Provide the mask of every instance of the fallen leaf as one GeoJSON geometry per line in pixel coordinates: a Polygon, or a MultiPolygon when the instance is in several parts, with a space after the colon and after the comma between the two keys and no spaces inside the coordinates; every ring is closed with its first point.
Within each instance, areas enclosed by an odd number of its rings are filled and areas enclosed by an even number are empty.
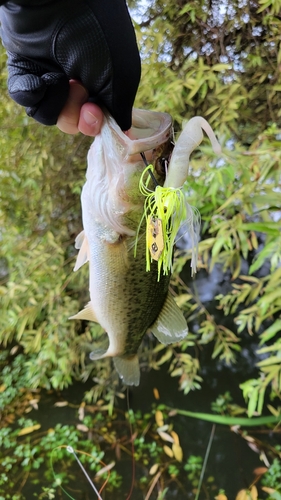
{"type": "Polygon", "coordinates": [[[254,452],[259,454],[260,452],[260,451],[256,444],[248,442],[247,445],[248,443],[248,445],[254,452]]]}
{"type": "Polygon", "coordinates": [[[159,435],[164,441],[168,441],[169,442],[174,443],[174,439],[167,433],[162,431],[159,431],[159,428],[157,431],[159,435]]]}
{"type": "Polygon", "coordinates": [[[35,425],[27,427],[24,428],[19,431],[17,435],[20,436],[28,434],[33,432],[41,428],[41,425],[39,424],[35,424],[35,425]]]}
{"type": "Polygon", "coordinates": [[[171,431],[171,435],[173,438],[175,443],[179,445],[179,437],[175,431],[171,431]]]}
{"type": "Polygon", "coordinates": [[[258,467],[256,468],[255,468],[253,472],[256,476],[260,476],[264,474],[268,471],[268,468],[264,467],[258,467]]]}
{"type": "Polygon", "coordinates": [[[261,451],[260,456],[260,460],[264,462],[265,466],[269,469],[270,468],[270,464],[264,451],[261,451]]]}
{"type": "Polygon", "coordinates": [[[258,492],[256,487],[255,485],[251,487],[251,490],[248,490],[244,489],[239,491],[236,497],[236,500],[257,500],[258,498],[258,492]]]}
{"type": "Polygon", "coordinates": [[[3,384],[1,385],[0,386],[0,393],[4,392],[6,390],[6,386],[7,385],[3,384]]]}
{"type": "Polygon", "coordinates": [[[158,427],[162,427],[164,425],[163,414],[160,410],[156,410],[155,415],[155,419],[158,427]]]}
{"type": "Polygon", "coordinates": [[[261,489],[267,493],[272,494],[276,493],[277,491],[275,489],[268,487],[262,487],[261,489]]]}
{"type": "Polygon", "coordinates": [[[33,408],[34,409],[38,410],[38,405],[39,399],[31,399],[29,402],[29,403],[33,408]]]}
{"type": "Polygon", "coordinates": [[[177,410],[172,410],[167,414],[172,417],[172,416],[176,416],[177,414],[177,410]]]}
{"type": "Polygon", "coordinates": [[[77,424],[76,428],[81,431],[84,432],[88,432],[89,430],[89,429],[86,425],[82,424],[77,424]]]}
{"type": "Polygon", "coordinates": [[[239,432],[239,430],[241,426],[239,425],[234,425],[232,426],[231,427],[231,431],[235,432],[237,435],[239,432]]]}
{"type": "Polygon", "coordinates": [[[155,463],[157,464],[155,464],[150,468],[149,473],[150,475],[154,475],[157,471],[159,467],[159,464],[155,463]]]}
{"type": "Polygon", "coordinates": [[[78,417],[80,421],[81,419],[81,422],[84,418],[85,414],[85,404],[83,401],[78,410],[78,417]]]}
{"type": "Polygon", "coordinates": [[[176,443],[175,442],[172,446],[172,450],[174,454],[175,459],[179,462],[182,462],[183,457],[183,453],[182,449],[180,445],[176,443]]]}
{"type": "Polygon", "coordinates": [[[98,471],[95,476],[96,477],[100,476],[112,469],[115,465],[115,462],[111,462],[111,463],[107,465],[98,471]]]}
{"type": "Polygon", "coordinates": [[[174,455],[172,449],[170,448],[166,445],[165,446],[164,444],[163,449],[166,455],[170,457],[171,458],[173,458],[174,455]]]}
{"type": "Polygon", "coordinates": [[[250,500],[249,496],[249,492],[246,491],[248,490],[242,489],[244,490],[240,490],[237,495],[235,500],[250,500]]]}
{"type": "Polygon", "coordinates": [[[244,435],[246,436],[243,436],[246,441],[253,443],[255,442],[255,439],[252,437],[248,435],[244,435]]]}
{"type": "Polygon", "coordinates": [[[258,500],[258,491],[255,485],[253,485],[250,491],[250,496],[251,500],[258,500]]]}
{"type": "Polygon", "coordinates": [[[157,388],[153,388],[154,399],[155,398],[157,400],[161,399],[160,398],[159,392],[157,388]]]}
{"type": "Polygon", "coordinates": [[[160,432],[164,432],[168,430],[169,429],[169,425],[168,424],[164,424],[166,425],[163,425],[159,427],[158,427],[157,431],[160,432]]]}

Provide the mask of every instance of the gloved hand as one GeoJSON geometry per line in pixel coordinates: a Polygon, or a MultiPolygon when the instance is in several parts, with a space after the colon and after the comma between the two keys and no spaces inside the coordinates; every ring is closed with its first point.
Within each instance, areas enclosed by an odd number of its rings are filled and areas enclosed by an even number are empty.
{"type": "Polygon", "coordinates": [[[8,53],[8,88],[10,96],[18,103],[25,107],[27,114],[41,123],[48,125],[55,124],[68,96],[70,79],[79,80],[89,93],[88,100],[108,109],[123,131],[131,127],[131,112],[140,77],[140,60],[134,30],[130,19],[125,0],[18,0],[6,2],[0,1],[4,5],[0,9],[1,31],[2,41],[8,53]]]}

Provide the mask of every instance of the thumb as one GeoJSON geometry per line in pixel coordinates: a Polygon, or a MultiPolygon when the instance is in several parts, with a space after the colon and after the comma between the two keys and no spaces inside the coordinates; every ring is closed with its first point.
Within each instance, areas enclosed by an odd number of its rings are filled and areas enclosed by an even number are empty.
{"type": "Polygon", "coordinates": [[[75,134],[79,132],[92,137],[96,136],[100,131],[103,119],[103,111],[95,104],[90,102],[86,102],[88,98],[88,92],[82,85],[80,82],[74,80],[70,80],[70,88],[67,101],[57,121],[57,127],[62,131],[69,134],[75,134]]]}

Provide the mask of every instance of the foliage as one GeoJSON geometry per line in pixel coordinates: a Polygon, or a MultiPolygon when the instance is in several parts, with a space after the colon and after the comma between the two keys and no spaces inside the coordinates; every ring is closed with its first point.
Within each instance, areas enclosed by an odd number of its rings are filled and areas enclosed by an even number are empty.
{"type": "Polygon", "coordinates": [[[134,16],[137,20],[136,26],[143,59],[142,81],[137,102],[148,107],[169,112],[179,124],[183,117],[191,117],[198,114],[204,116],[218,129],[225,131],[229,129],[245,144],[251,144],[259,134],[272,123],[280,123],[280,76],[279,67],[281,56],[279,37],[281,20],[280,15],[281,0],[225,1],[223,6],[219,0],[208,2],[204,0],[185,2],[181,0],[152,0],[144,4],[138,0],[130,0],[134,16]]]}
{"type": "MultiPolygon", "coordinates": [[[[14,431],[8,427],[4,428],[0,431],[1,455],[0,493],[5,494],[8,490],[12,495],[12,491],[21,491],[28,477],[29,483],[38,484],[38,475],[36,471],[41,467],[41,478],[44,477],[44,482],[40,480],[40,491],[42,486],[46,489],[49,484],[54,490],[63,485],[71,484],[77,477],[77,471],[74,466],[75,458],[67,449],[64,443],[68,443],[75,448],[79,444],[81,455],[80,460],[91,471],[98,472],[102,467],[100,462],[104,455],[99,446],[93,444],[92,440],[83,438],[83,434],[73,426],[57,424],[54,429],[49,429],[47,433],[34,434],[39,425],[29,419],[21,418],[18,422],[18,428],[14,431]],[[32,433],[32,437],[23,440],[21,436],[32,433]]],[[[121,477],[114,473],[109,476],[108,490],[115,489],[120,485],[121,477]]],[[[26,497],[21,493],[20,499],[26,497]]],[[[98,421],[99,414],[94,420],[98,421]]],[[[82,482],[83,475],[80,479],[82,482]]]]}
{"type": "MultiPolygon", "coordinates": [[[[276,127],[266,131],[246,153],[236,146],[232,152],[227,152],[220,167],[212,160],[214,165],[206,169],[200,157],[192,162],[191,173],[193,177],[188,187],[188,193],[202,214],[203,238],[199,246],[199,267],[204,268],[210,272],[217,266],[222,267],[227,276],[231,277],[232,284],[229,292],[217,295],[217,308],[233,318],[237,329],[231,330],[222,324],[218,324],[197,297],[185,288],[180,303],[191,317],[196,311],[200,317],[200,327],[196,336],[199,345],[214,342],[213,357],[218,357],[228,363],[234,363],[241,348],[239,344],[244,335],[259,335],[260,348],[256,351],[259,358],[257,365],[260,370],[260,378],[245,382],[242,387],[245,398],[249,399],[249,415],[253,415],[256,410],[261,414],[266,388],[271,386],[270,398],[280,397],[280,382],[281,366],[279,333],[281,304],[279,291],[281,283],[281,221],[277,211],[281,207],[280,182],[280,155],[276,127]]],[[[185,263],[185,257],[181,257],[177,265],[177,273],[185,263]]]]}
{"type": "MultiPolygon", "coordinates": [[[[110,448],[115,449],[115,455],[118,460],[125,454],[131,454],[130,436],[120,437],[120,416],[124,428],[124,417],[115,412],[110,417],[104,409],[96,407],[93,413],[91,406],[87,412],[87,407],[83,406],[77,426],[58,424],[53,428],[42,431],[39,424],[35,421],[23,417],[19,418],[16,430],[6,426],[0,430],[1,457],[0,478],[0,494],[19,492],[18,499],[25,500],[24,486],[27,480],[34,485],[38,484],[38,469],[40,469],[41,482],[39,498],[44,498],[44,492],[51,495],[61,487],[65,490],[67,486],[71,487],[74,481],[78,479],[74,457],[68,450],[67,445],[75,449],[79,446],[79,458],[84,467],[92,474],[97,474],[105,464],[100,463],[107,453],[107,459],[111,455],[110,448]]],[[[134,458],[142,469],[142,474],[138,481],[140,489],[146,489],[156,473],[160,470],[162,478],[166,485],[171,485],[181,471],[188,470],[188,464],[192,462],[192,456],[187,460],[186,465],[182,464],[182,452],[179,442],[179,437],[173,430],[173,424],[166,425],[166,432],[159,425],[159,419],[163,421],[164,415],[159,409],[155,412],[155,421],[152,413],[142,415],[140,411],[135,413],[130,410],[127,419],[133,427],[137,436],[134,440],[134,458]]],[[[107,492],[118,489],[121,483],[121,478],[116,470],[112,470],[107,485],[107,492]]],[[[95,482],[100,487],[107,474],[100,476],[95,476],[95,482]]],[[[190,482],[195,480],[196,472],[190,472],[189,476],[190,482]]],[[[87,483],[82,475],[79,480],[82,485],[87,483]]]]}
{"type": "MultiPolygon", "coordinates": [[[[281,295],[281,224],[280,163],[281,159],[280,78],[281,49],[280,44],[280,0],[226,1],[223,5],[218,1],[151,0],[146,7],[141,0],[130,0],[143,60],[143,74],[136,105],[170,113],[174,119],[176,136],[184,120],[198,114],[205,116],[215,129],[223,148],[223,154],[218,159],[206,143],[193,155],[185,191],[188,201],[199,209],[202,219],[202,236],[199,248],[199,269],[209,273],[222,268],[226,285],[216,297],[218,315],[211,314],[196,291],[196,285],[184,284],[182,271],[190,261],[190,253],[179,249],[175,253],[173,292],[189,323],[190,335],[181,344],[167,347],[157,344],[148,335],[141,354],[142,364],[158,370],[164,364],[173,378],[178,376],[180,389],[186,394],[201,387],[203,382],[199,352],[211,345],[213,358],[227,364],[239,362],[243,341],[251,336],[258,346],[255,353],[257,374],[240,386],[247,403],[249,417],[262,412],[266,395],[274,405],[266,405],[276,417],[281,390],[281,295]],[[234,326],[229,326],[228,319],[234,319],[234,326]]],[[[23,394],[26,387],[63,389],[75,379],[94,379],[94,385],[85,395],[87,402],[97,402],[102,396],[112,414],[119,383],[108,359],[89,364],[87,353],[88,347],[102,333],[96,325],[68,321],[69,316],[79,310],[88,301],[87,268],[76,274],[72,272],[75,256],[74,239],[81,229],[80,191],[84,181],[86,154],[91,140],[81,136],[66,136],[54,128],[39,126],[25,116],[7,95],[4,51],[0,48],[0,145],[1,149],[0,170],[0,343],[5,352],[2,357],[1,411],[14,404],[16,392],[23,394]],[[18,380],[13,387],[10,380],[18,380]]],[[[170,459],[154,473],[176,478],[179,474],[174,452],[167,444],[166,452],[139,437],[136,446],[139,459],[146,468],[151,452],[156,460],[162,452],[170,459]]],[[[229,411],[230,401],[225,397],[216,403],[216,412],[229,411]]],[[[28,448],[27,469],[37,461],[30,458],[33,448],[28,448]]],[[[15,450],[20,446],[11,428],[15,450]]]]}
{"type": "MultiPolygon", "coordinates": [[[[203,464],[203,457],[182,451],[181,437],[175,430],[177,421],[164,406],[153,404],[149,412],[145,413],[130,410],[125,414],[116,408],[109,414],[107,405],[101,400],[95,405],[87,405],[81,403],[74,417],[70,417],[71,423],[64,424],[58,423],[50,428],[47,421],[42,425],[36,420],[20,415],[15,426],[7,425],[0,430],[0,498],[19,500],[31,499],[25,484],[32,485],[33,496],[37,498],[64,498],[65,493],[71,493],[76,499],[85,497],[89,488],[85,477],[76,463],[74,454],[69,451],[70,445],[98,489],[106,482],[106,498],[115,498],[123,481],[119,471],[121,462],[127,467],[132,467],[131,461],[135,460],[136,471],[135,492],[146,493],[146,498],[157,498],[151,495],[158,485],[158,498],[165,498],[169,491],[173,498],[176,491],[183,491],[184,497],[191,498],[190,493],[200,495],[198,490],[203,464]],[[108,470],[101,472],[105,466],[108,470]]],[[[280,462],[276,457],[280,457],[280,448],[276,447],[275,456],[272,448],[270,454],[274,457],[270,469],[263,468],[261,487],[266,492],[270,488],[268,499],[275,498],[272,493],[280,490],[280,462]]],[[[220,491],[220,478],[215,478],[206,471],[202,488],[206,498],[220,491]]],[[[262,448],[264,444],[255,440],[253,436],[245,433],[244,438],[262,448]]],[[[220,396],[216,404],[220,406],[223,400],[230,402],[230,394],[220,396]]],[[[26,405],[21,411],[26,411],[26,405]]],[[[65,400],[63,404],[69,405],[65,400]]]]}
{"type": "Polygon", "coordinates": [[[262,484],[265,486],[276,489],[280,494],[281,492],[281,465],[280,461],[276,458],[275,458],[272,463],[269,469],[264,476],[262,480],[262,484]]]}

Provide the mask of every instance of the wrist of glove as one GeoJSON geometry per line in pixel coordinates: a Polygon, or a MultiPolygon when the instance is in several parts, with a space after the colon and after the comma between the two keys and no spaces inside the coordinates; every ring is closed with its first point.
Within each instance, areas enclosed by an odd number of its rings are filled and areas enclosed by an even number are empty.
{"type": "Polygon", "coordinates": [[[89,92],[90,100],[108,109],[124,131],[131,127],[131,111],[140,76],[140,61],[133,28],[124,0],[105,0],[101,2],[94,0],[42,0],[38,2],[19,0],[19,2],[9,2],[0,8],[1,34],[3,43],[8,52],[8,89],[12,98],[26,108],[27,113],[38,121],[47,125],[55,124],[68,96],[69,79],[79,80],[89,92]]]}

